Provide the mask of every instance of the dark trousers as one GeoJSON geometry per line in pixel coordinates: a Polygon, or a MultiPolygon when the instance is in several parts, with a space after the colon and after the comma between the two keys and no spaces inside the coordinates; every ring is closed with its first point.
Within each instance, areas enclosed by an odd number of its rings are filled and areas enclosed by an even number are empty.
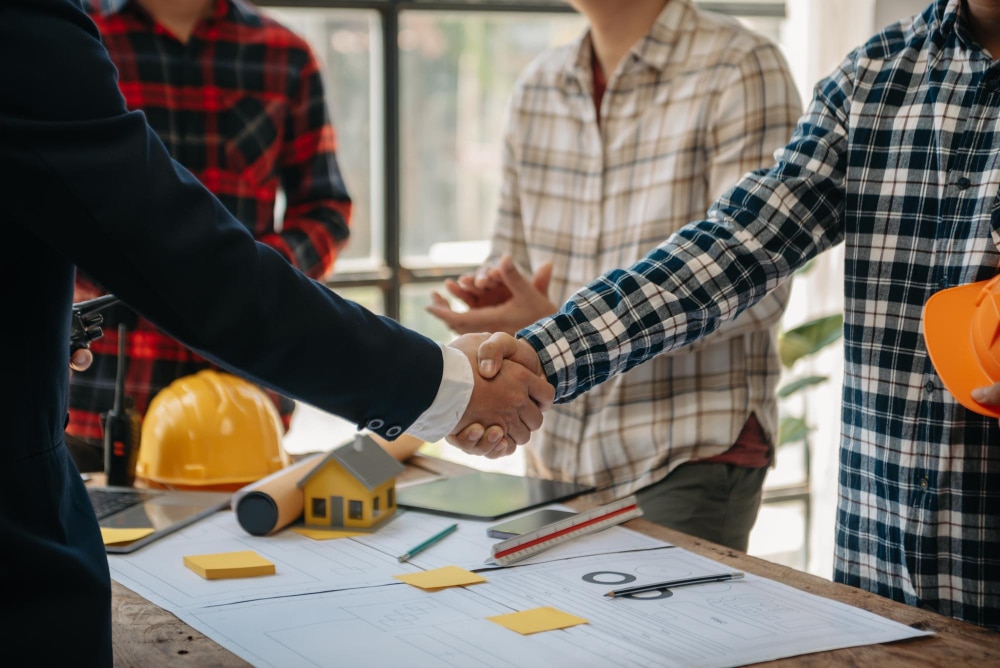
{"type": "Polygon", "coordinates": [[[756,520],[761,501],[763,485],[768,468],[751,469],[723,463],[688,463],[680,466],[662,480],[639,491],[636,496],[646,519],[669,528],[744,552],[748,545],[750,532],[756,520]]]}

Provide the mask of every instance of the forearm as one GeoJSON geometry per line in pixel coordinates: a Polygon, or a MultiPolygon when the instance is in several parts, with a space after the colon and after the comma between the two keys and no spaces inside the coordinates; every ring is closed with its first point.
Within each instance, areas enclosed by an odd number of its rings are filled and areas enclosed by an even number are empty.
{"type": "Polygon", "coordinates": [[[537,352],[550,383],[556,388],[556,402],[567,401],[593,386],[662,352],[673,350],[704,337],[764,298],[810,259],[842,239],[843,195],[838,167],[843,136],[823,130],[824,137],[798,135],[783,153],[790,161],[769,171],[751,174],[721,200],[706,220],[685,227],[630,268],[609,272],[575,294],[555,315],[519,332],[537,352]],[[829,156],[834,164],[821,166],[816,173],[803,168],[817,150],[829,156]]]}
{"type": "Polygon", "coordinates": [[[771,329],[776,330],[781,321],[789,301],[793,280],[785,280],[754,305],[744,311],[737,317],[730,320],[724,320],[714,331],[679,349],[674,350],[671,354],[680,355],[699,351],[717,344],[771,329]]]}
{"type": "MultiPolygon", "coordinates": [[[[722,196],[747,173],[774,166],[774,152],[787,143],[802,112],[801,100],[784,57],[774,45],[762,44],[740,58],[732,70],[731,77],[721,88],[721,95],[711,120],[712,132],[706,132],[706,149],[708,190],[713,200],[722,196]]],[[[723,321],[716,330],[683,350],[696,350],[712,344],[778,326],[787,305],[791,286],[786,282],[736,318],[723,321]]]]}
{"type": "Polygon", "coordinates": [[[312,278],[323,279],[331,273],[338,254],[348,240],[352,203],[338,163],[336,134],[327,111],[324,92],[317,61],[309,52],[289,100],[289,109],[280,156],[280,181],[287,202],[280,233],[262,240],[278,249],[295,267],[312,278]]]}
{"type": "Polygon", "coordinates": [[[328,124],[305,133],[293,142],[299,151],[287,150],[282,168],[282,186],[287,201],[281,231],[264,236],[260,240],[277,249],[298,269],[308,276],[321,280],[331,274],[337,256],[348,240],[352,202],[344,184],[333,150],[333,130],[328,124]]]}
{"type": "Polygon", "coordinates": [[[502,178],[498,201],[497,215],[494,222],[489,261],[494,263],[505,253],[510,254],[515,264],[524,269],[531,269],[521,204],[520,167],[520,153],[515,141],[516,130],[513,124],[516,117],[511,108],[515,94],[508,108],[508,124],[506,128],[501,162],[502,166],[502,178]]]}
{"type": "Polygon", "coordinates": [[[280,231],[262,236],[259,240],[281,253],[290,263],[309,277],[322,280],[332,273],[336,260],[349,238],[349,219],[351,204],[345,193],[345,200],[339,201],[328,200],[299,205],[292,211],[287,211],[280,231]]]}

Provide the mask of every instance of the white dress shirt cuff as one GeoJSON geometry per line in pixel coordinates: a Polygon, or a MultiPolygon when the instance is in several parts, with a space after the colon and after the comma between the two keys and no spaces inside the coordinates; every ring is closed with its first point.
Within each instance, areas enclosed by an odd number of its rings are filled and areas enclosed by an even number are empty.
{"type": "Polygon", "coordinates": [[[430,407],[408,428],[406,433],[428,442],[437,442],[453,432],[470,401],[474,384],[473,371],[466,355],[457,349],[442,345],[443,365],[442,379],[436,396],[430,407]]]}

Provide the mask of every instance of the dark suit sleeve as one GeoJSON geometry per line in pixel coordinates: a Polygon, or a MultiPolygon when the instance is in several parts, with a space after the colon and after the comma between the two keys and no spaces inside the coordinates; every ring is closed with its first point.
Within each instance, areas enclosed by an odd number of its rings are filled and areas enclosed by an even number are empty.
{"type": "Polygon", "coordinates": [[[139,112],[127,112],[115,82],[113,67],[91,22],[69,0],[5,0],[0,7],[0,167],[6,223],[22,227],[43,246],[63,254],[144,316],[199,353],[262,384],[363,425],[375,417],[382,421],[381,433],[395,425],[405,429],[432,403],[440,383],[443,362],[437,344],[338,296],[294,270],[277,252],[259,243],[182,167],[173,161],[139,112]]]}

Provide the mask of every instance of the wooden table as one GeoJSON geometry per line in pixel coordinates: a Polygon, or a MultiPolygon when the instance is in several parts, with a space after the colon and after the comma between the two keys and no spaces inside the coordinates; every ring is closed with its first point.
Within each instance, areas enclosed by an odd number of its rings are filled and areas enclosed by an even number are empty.
{"type": "MultiPolygon", "coordinates": [[[[878,645],[869,645],[810,654],[755,665],[780,667],[801,666],[823,668],[838,666],[904,666],[908,668],[974,666],[1000,666],[1000,633],[889,600],[861,590],[832,582],[667,529],[641,519],[629,521],[625,526],[726,564],[736,569],[771,579],[813,594],[842,602],[916,628],[935,632],[934,636],[878,645]]],[[[113,643],[116,666],[218,667],[249,666],[246,662],[167,612],[117,583],[112,582],[113,643]]],[[[469,471],[465,466],[418,455],[410,461],[399,482],[403,483],[469,471]]],[[[581,510],[583,504],[570,502],[581,510]]]]}

